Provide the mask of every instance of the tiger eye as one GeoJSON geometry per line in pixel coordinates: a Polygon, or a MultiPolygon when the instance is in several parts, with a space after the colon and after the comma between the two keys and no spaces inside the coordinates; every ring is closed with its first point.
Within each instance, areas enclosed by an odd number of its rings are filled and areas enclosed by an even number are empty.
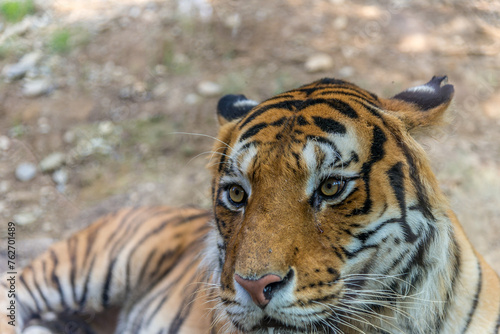
{"type": "Polygon", "coordinates": [[[340,193],[343,187],[344,183],[344,181],[339,180],[332,177],[324,181],[321,185],[320,190],[323,196],[330,197],[334,196],[340,193]]]}
{"type": "Polygon", "coordinates": [[[229,192],[229,196],[232,202],[239,204],[243,202],[245,198],[246,193],[242,187],[237,185],[234,185],[230,187],[229,192]]]}

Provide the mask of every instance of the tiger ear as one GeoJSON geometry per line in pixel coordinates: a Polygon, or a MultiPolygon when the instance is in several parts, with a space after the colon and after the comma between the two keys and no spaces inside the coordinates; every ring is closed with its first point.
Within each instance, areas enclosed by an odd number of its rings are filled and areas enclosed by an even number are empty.
{"type": "Polygon", "coordinates": [[[434,76],[430,81],[422,85],[410,88],[397,94],[389,99],[382,99],[383,106],[386,110],[391,111],[404,122],[408,130],[412,131],[421,128],[429,127],[442,124],[445,120],[445,112],[451,103],[454,93],[453,85],[447,84],[447,76],[440,77],[434,76]]]}
{"type": "Polygon", "coordinates": [[[217,106],[217,114],[220,125],[223,125],[234,120],[240,119],[246,115],[250,110],[258,104],[258,102],[248,99],[243,95],[226,95],[220,99],[217,106]]]}

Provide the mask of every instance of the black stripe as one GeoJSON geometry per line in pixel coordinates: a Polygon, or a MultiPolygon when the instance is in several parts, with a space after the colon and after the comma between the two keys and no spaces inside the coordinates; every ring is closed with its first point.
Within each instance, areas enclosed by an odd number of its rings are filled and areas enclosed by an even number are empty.
{"type": "Polygon", "coordinates": [[[287,117],[283,117],[269,124],[272,126],[278,127],[279,126],[283,125],[287,119],[287,117]]]}
{"type": "Polygon", "coordinates": [[[306,137],[306,141],[313,141],[319,143],[325,144],[330,147],[333,151],[337,153],[340,160],[342,158],[340,152],[334,143],[327,138],[319,136],[307,135],[306,137]]]}
{"type": "MultiPolygon", "coordinates": [[[[108,240],[107,239],[105,243],[109,245],[113,243],[113,239],[119,234],[117,233],[125,233],[126,235],[126,231],[130,228],[130,224],[128,223],[133,222],[133,219],[132,219],[135,214],[137,214],[137,211],[133,210],[131,210],[125,214],[125,216],[120,218],[119,227],[119,228],[114,229],[112,233],[109,235],[108,240]],[[124,226],[125,225],[129,224],[125,229],[124,226]]],[[[116,219],[115,217],[113,220],[116,219]]]]}
{"type": "Polygon", "coordinates": [[[387,173],[389,179],[390,185],[394,192],[395,196],[400,208],[401,216],[401,225],[404,231],[405,238],[406,242],[412,242],[410,243],[416,242],[417,236],[412,230],[407,221],[407,214],[405,192],[406,194],[404,181],[405,181],[402,162],[397,162],[387,173]]]}
{"type": "Polygon", "coordinates": [[[280,102],[262,106],[263,107],[256,107],[248,117],[241,119],[239,127],[240,130],[246,125],[252,121],[259,116],[271,109],[283,109],[291,111],[296,110],[297,106],[303,103],[303,100],[288,100],[280,102]]]}
{"type": "MultiPolygon", "coordinates": [[[[142,301],[142,305],[147,305],[147,307],[152,307],[155,300],[161,296],[162,297],[160,304],[164,303],[168,298],[168,293],[171,288],[176,286],[179,281],[184,277],[182,275],[172,280],[170,284],[158,291],[153,295],[148,293],[147,299],[142,301]]],[[[162,279],[169,274],[172,268],[179,266],[188,258],[194,253],[198,254],[199,250],[196,248],[191,247],[183,252],[179,252],[177,257],[175,258],[174,263],[170,266],[160,275],[160,279],[162,279]]],[[[157,311],[161,305],[157,305],[149,316],[147,316],[145,311],[143,311],[141,317],[135,323],[140,326],[144,323],[149,324],[152,318],[157,311]],[[149,320],[145,322],[146,318],[149,320]]],[[[156,280],[158,281],[149,286],[154,286],[160,280],[156,280]]],[[[191,246],[195,246],[192,243],[191,246]]],[[[189,267],[189,264],[186,265],[189,267]]]]}
{"type": "Polygon", "coordinates": [[[341,100],[337,99],[331,99],[315,98],[317,99],[306,100],[300,109],[304,109],[307,107],[315,106],[319,104],[325,104],[333,109],[350,118],[354,119],[358,118],[357,112],[347,103],[341,100]]]}
{"type": "Polygon", "coordinates": [[[174,224],[174,226],[178,226],[191,222],[200,218],[203,218],[211,216],[213,214],[209,211],[203,211],[200,213],[184,217],[174,224]]]}
{"type": "Polygon", "coordinates": [[[361,171],[362,179],[364,182],[365,190],[366,194],[366,198],[362,208],[356,208],[347,216],[358,215],[366,214],[370,212],[372,207],[372,201],[370,195],[370,175],[373,164],[379,161],[383,158],[385,154],[384,145],[387,140],[387,138],[381,128],[375,125],[373,128],[372,144],[370,148],[370,156],[369,160],[362,165],[361,171]]]}
{"type": "Polygon", "coordinates": [[[103,287],[101,295],[101,302],[104,308],[108,308],[110,304],[109,305],[110,299],[110,288],[113,276],[113,270],[116,263],[117,257],[113,258],[108,266],[108,268],[105,281],[103,287]]]}
{"type": "MultiPolygon", "coordinates": [[[[340,95],[342,96],[355,98],[356,100],[359,99],[365,102],[373,104],[373,101],[368,101],[373,99],[372,98],[374,97],[370,95],[348,87],[347,88],[337,87],[336,88],[326,89],[316,95],[321,96],[340,95]]],[[[378,99],[374,99],[375,101],[378,99]]],[[[359,102],[361,101],[356,101],[359,102]]]]}
{"type": "MultiPolygon", "coordinates": [[[[496,326],[493,333],[491,334],[496,334],[500,332],[500,310],[499,308],[499,312],[496,324],[496,326]]],[[[500,302],[499,300],[499,304],[500,306],[500,302]]]]}
{"type": "Polygon", "coordinates": [[[474,315],[479,301],[480,295],[482,288],[482,271],[481,266],[479,261],[477,260],[478,277],[477,288],[476,286],[476,291],[471,308],[468,314],[466,324],[462,331],[462,334],[466,333],[474,315]]]}
{"type": "Polygon", "coordinates": [[[88,292],[90,280],[92,276],[96,257],[94,254],[90,263],[89,269],[86,276],[83,290],[79,302],[79,308],[80,310],[84,308],[88,296],[88,292]]]}
{"type": "Polygon", "coordinates": [[[300,126],[304,126],[309,124],[309,122],[301,115],[300,114],[297,118],[297,122],[300,126]]]}
{"type": "Polygon", "coordinates": [[[73,297],[73,301],[77,300],[76,294],[75,281],[76,271],[78,267],[78,265],[76,262],[76,253],[78,245],[78,239],[74,236],[67,241],[68,250],[70,261],[70,283],[73,297]]]}
{"type": "Polygon", "coordinates": [[[43,289],[41,289],[36,278],[36,275],[33,275],[33,282],[36,290],[40,295],[46,307],[46,310],[51,311],[52,311],[52,308],[47,299],[44,293],[43,289]]]}
{"type": "MultiPolygon", "coordinates": [[[[153,257],[156,253],[157,249],[153,248],[149,253],[145,260],[144,259],[143,264],[139,273],[137,281],[140,284],[142,284],[146,270],[149,266],[153,257]]],[[[126,291],[128,294],[129,288],[129,281],[127,278],[127,287],[126,291]]],[[[129,270],[129,266],[127,263],[127,270],[129,270]]]]}
{"type": "Polygon", "coordinates": [[[435,221],[435,218],[432,212],[430,202],[427,193],[426,189],[420,179],[418,175],[419,175],[418,170],[416,166],[414,158],[410,150],[404,143],[402,140],[397,140],[398,145],[404,153],[408,164],[409,170],[409,175],[416,192],[418,204],[417,205],[419,209],[427,220],[435,221]]]}
{"type": "Polygon", "coordinates": [[[322,131],[327,132],[333,134],[344,134],[346,133],[346,129],[344,125],[334,120],[329,118],[325,118],[317,116],[313,116],[312,118],[313,118],[315,125],[319,127],[322,131]]]}
{"type": "Polygon", "coordinates": [[[443,325],[449,315],[449,310],[452,303],[450,301],[455,298],[455,290],[459,284],[462,272],[461,271],[461,250],[459,245],[455,237],[452,237],[453,246],[449,248],[453,249],[453,263],[449,265],[452,266],[453,270],[451,284],[447,287],[446,298],[442,312],[442,316],[437,318],[434,327],[439,334],[443,325]]]}
{"type": "MultiPolygon", "coordinates": [[[[24,275],[20,275],[20,281],[25,287],[29,294],[31,298],[34,302],[37,310],[37,313],[41,313],[42,311],[41,307],[39,304],[38,300],[34,295],[29,286],[26,282],[24,278],[24,275]]],[[[32,268],[31,269],[33,276],[34,274],[34,272],[32,268]]]]}
{"type": "MultiPolygon", "coordinates": [[[[188,297],[184,299],[180,306],[178,311],[174,318],[174,321],[170,325],[168,334],[174,334],[179,332],[183,323],[189,315],[192,307],[197,296],[198,292],[198,288],[193,284],[190,285],[194,288],[189,289],[186,293],[188,297]]],[[[192,282],[195,278],[196,274],[195,274],[190,281],[192,282]]]]}
{"type": "Polygon", "coordinates": [[[87,234],[86,243],[86,248],[85,252],[83,256],[84,260],[82,267],[85,268],[87,264],[87,261],[91,258],[90,253],[93,248],[94,242],[95,242],[97,233],[100,229],[94,225],[91,227],[91,231],[87,234]]]}
{"type": "Polygon", "coordinates": [[[219,174],[223,169],[225,166],[226,159],[228,148],[228,146],[224,146],[224,148],[221,155],[220,156],[219,164],[218,169],[219,174]]]}
{"type": "Polygon", "coordinates": [[[253,126],[251,128],[241,135],[239,141],[243,141],[250,137],[254,136],[255,135],[265,128],[268,127],[268,123],[262,122],[264,123],[260,123],[253,126]]]}
{"type": "Polygon", "coordinates": [[[58,264],[58,259],[56,254],[53,249],[50,249],[50,253],[52,260],[54,264],[51,275],[51,279],[52,281],[56,286],[60,296],[61,304],[62,305],[64,309],[68,309],[68,307],[65,300],[65,296],[60,283],[59,278],[56,273],[56,271],[58,264]]]}

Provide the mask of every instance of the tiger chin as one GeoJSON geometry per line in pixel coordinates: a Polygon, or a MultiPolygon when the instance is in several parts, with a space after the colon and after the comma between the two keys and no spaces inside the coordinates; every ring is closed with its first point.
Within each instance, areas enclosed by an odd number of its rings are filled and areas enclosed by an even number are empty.
{"type": "MultiPolygon", "coordinates": [[[[219,100],[217,116],[221,125],[211,161],[213,211],[164,207],[128,208],[109,214],[82,231],[54,245],[22,271],[17,278],[16,323],[19,333],[33,325],[49,328],[54,333],[63,328],[68,315],[89,314],[106,319],[113,329],[102,330],[83,317],[78,333],[292,333],[498,333],[500,326],[500,282],[498,276],[472,247],[439,187],[425,153],[414,137],[442,123],[454,93],[453,85],[446,84],[446,77],[434,77],[425,84],[407,89],[391,98],[382,98],[343,80],[323,79],[275,96],[259,104],[241,95],[228,95],[219,100]],[[112,309],[118,316],[108,316],[112,309]]],[[[4,316],[0,324],[0,333],[14,333],[4,316]]],[[[2,313],[9,301],[2,292],[2,313]]]]}

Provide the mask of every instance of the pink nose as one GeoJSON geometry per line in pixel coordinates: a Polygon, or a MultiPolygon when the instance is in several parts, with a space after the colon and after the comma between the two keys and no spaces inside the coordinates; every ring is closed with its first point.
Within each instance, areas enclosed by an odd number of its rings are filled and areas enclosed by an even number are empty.
{"type": "Polygon", "coordinates": [[[281,282],[283,280],[278,276],[273,274],[269,274],[262,277],[256,280],[252,280],[243,278],[237,274],[235,274],[234,277],[237,282],[249,293],[254,303],[258,306],[262,308],[266,306],[269,302],[272,296],[271,293],[272,289],[268,286],[273,283],[281,282]]]}

